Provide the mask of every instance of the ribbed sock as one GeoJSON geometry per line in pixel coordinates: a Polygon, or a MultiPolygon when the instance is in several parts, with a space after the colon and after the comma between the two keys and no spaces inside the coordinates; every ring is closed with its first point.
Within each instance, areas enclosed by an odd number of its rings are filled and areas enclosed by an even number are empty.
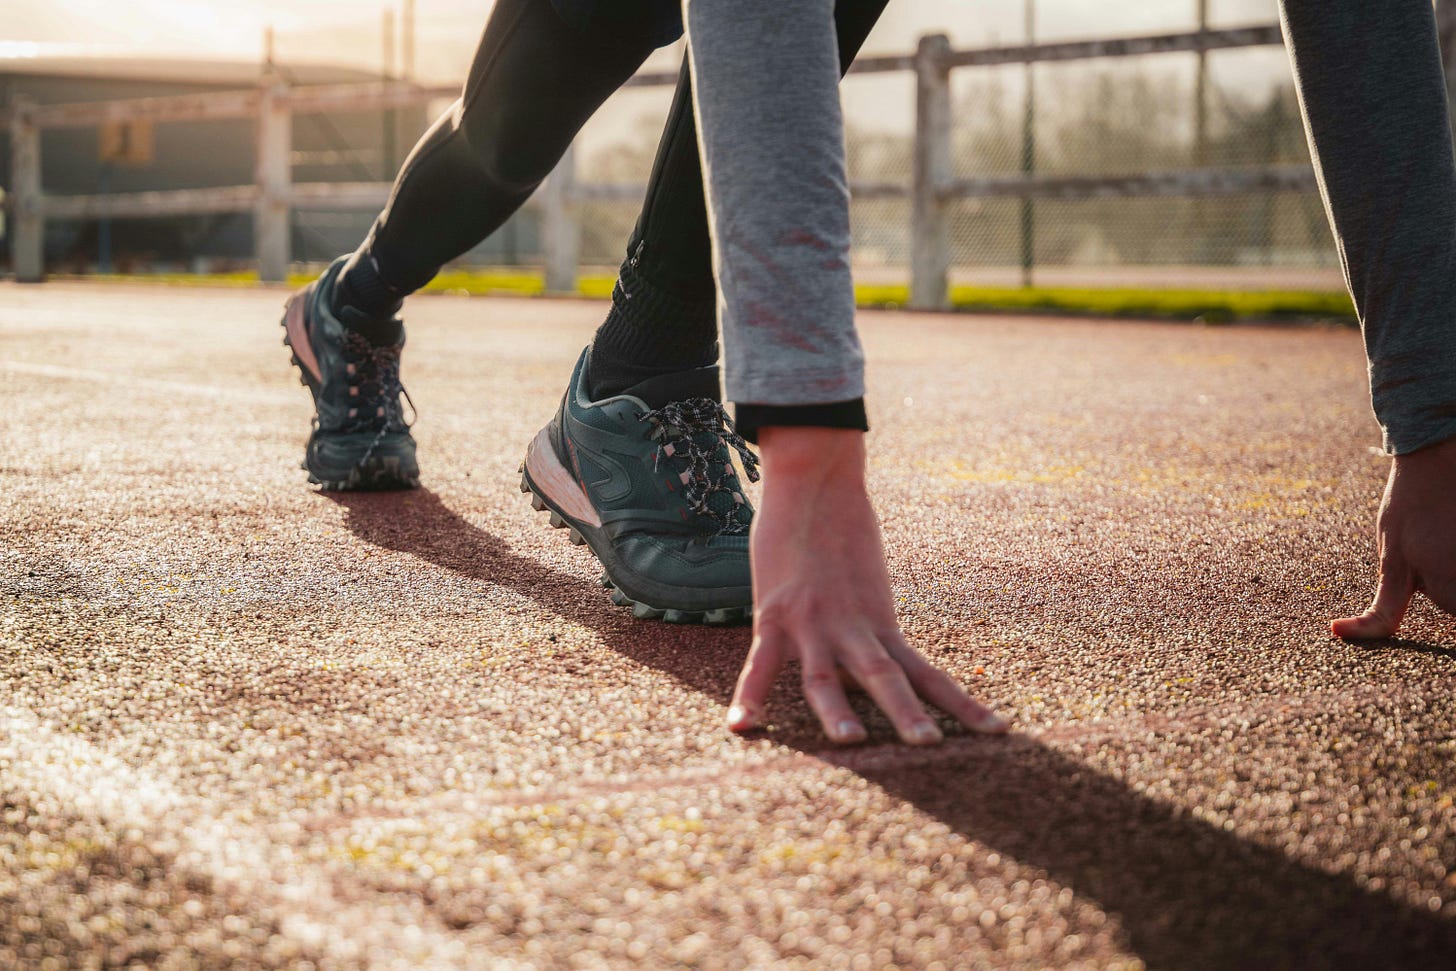
{"type": "Polygon", "coordinates": [[[612,308],[593,339],[588,378],[589,392],[594,401],[622,392],[643,381],[658,376],[714,364],[718,357],[717,329],[713,298],[686,299],[648,283],[630,261],[624,263],[613,291],[612,308]]]}
{"type": "Polygon", "coordinates": [[[337,278],[331,302],[331,308],[336,316],[347,328],[360,334],[377,346],[397,343],[403,327],[396,316],[403,304],[402,296],[383,279],[372,257],[361,246],[350,258],[337,278]]]}

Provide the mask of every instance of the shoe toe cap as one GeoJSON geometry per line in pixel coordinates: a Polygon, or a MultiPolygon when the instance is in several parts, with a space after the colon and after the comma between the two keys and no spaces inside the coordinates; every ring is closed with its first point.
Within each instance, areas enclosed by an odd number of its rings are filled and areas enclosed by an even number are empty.
{"type": "Polygon", "coordinates": [[[678,606],[684,609],[705,609],[735,605],[745,605],[751,602],[751,576],[747,543],[722,545],[681,536],[637,534],[619,541],[617,551],[622,562],[630,565],[636,587],[654,604],[678,606]]]}
{"type": "Polygon", "coordinates": [[[321,481],[344,483],[355,482],[370,483],[379,488],[388,483],[411,484],[419,475],[414,441],[408,433],[387,433],[383,435],[366,432],[362,433],[316,433],[309,441],[305,464],[310,473],[321,481]]]}

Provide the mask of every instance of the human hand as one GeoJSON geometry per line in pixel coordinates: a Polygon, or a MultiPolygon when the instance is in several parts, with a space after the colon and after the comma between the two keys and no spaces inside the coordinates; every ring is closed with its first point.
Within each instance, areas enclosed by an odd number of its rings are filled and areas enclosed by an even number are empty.
{"type": "Polygon", "coordinates": [[[902,740],[911,744],[937,744],[943,736],[920,700],[929,701],[970,729],[987,733],[1005,732],[1007,722],[967,694],[956,681],[928,661],[906,642],[898,624],[877,520],[866,488],[864,435],[859,431],[819,428],[770,427],[760,434],[765,487],[750,539],[754,593],[753,640],[728,713],[729,728],[740,732],[760,726],[769,691],[789,659],[800,661],[803,693],[830,739],[843,744],[863,741],[867,732],[846,699],[842,677],[859,684],[892,721],[902,740]]]}
{"type": "Polygon", "coordinates": [[[1394,636],[1415,592],[1421,591],[1446,612],[1456,614],[1456,439],[1449,440],[1393,459],[1377,523],[1377,542],[1380,562],[1377,588],[1371,607],[1362,615],[1332,621],[1332,634],[1345,639],[1376,639],[1394,636]]]}

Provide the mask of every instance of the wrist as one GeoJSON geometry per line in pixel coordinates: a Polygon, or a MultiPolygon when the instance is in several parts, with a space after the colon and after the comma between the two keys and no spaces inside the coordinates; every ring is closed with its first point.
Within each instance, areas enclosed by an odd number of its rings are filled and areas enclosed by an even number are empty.
{"type": "Polygon", "coordinates": [[[1397,464],[1420,464],[1431,463],[1435,464],[1449,462],[1456,460],[1456,436],[1423,447],[1417,450],[1395,455],[1394,458],[1397,464]]]}
{"type": "Polygon", "coordinates": [[[863,482],[866,462],[865,433],[859,430],[805,426],[767,426],[759,431],[759,452],[763,467],[765,490],[774,487],[797,487],[831,478],[863,482]]]}
{"type": "Polygon", "coordinates": [[[1456,437],[1407,453],[1394,456],[1391,467],[1390,488],[1400,482],[1406,490],[1415,489],[1422,493],[1429,493],[1433,496],[1443,493],[1448,495],[1456,478],[1456,437]]]}

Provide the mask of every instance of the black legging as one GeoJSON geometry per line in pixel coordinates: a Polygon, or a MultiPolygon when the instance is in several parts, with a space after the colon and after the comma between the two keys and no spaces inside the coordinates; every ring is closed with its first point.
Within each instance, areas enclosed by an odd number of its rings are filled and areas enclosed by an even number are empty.
{"type": "Polygon", "coordinates": [[[415,291],[429,281],[446,262],[462,255],[496,230],[520,207],[557,164],[584,123],[609,96],[636,71],[653,49],[650,22],[644,17],[616,21],[590,33],[569,27],[547,0],[498,0],[488,20],[462,95],[419,141],[399,173],[388,205],[379,216],[365,244],[385,282],[401,296],[415,291]]]}
{"type": "MultiPolygon", "coordinates": [[[[547,0],[498,0],[487,24],[462,95],[417,144],[399,174],[389,203],[377,220],[365,245],[385,282],[401,296],[421,288],[445,264],[484,240],[521,206],[556,165],[588,117],[633,74],[652,51],[656,24],[647,14],[632,14],[596,23],[590,32],[569,27],[547,0]]],[[[688,69],[684,63],[641,215],[627,250],[648,280],[687,299],[713,298],[710,246],[688,69]]],[[[851,62],[889,0],[838,0],[835,16],[843,69],[851,62]]]]}
{"type": "MultiPolygon", "coordinates": [[[[712,299],[714,292],[708,224],[693,109],[689,66],[683,63],[672,106],[658,151],[643,208],[627,249],[627,259],[637,259],[636,270],[650,282],[685,300],[712,299]]],[[[835,25],[839,48],[841,73],[847,71],[889,0],[836,0],[835,25]]]]}

